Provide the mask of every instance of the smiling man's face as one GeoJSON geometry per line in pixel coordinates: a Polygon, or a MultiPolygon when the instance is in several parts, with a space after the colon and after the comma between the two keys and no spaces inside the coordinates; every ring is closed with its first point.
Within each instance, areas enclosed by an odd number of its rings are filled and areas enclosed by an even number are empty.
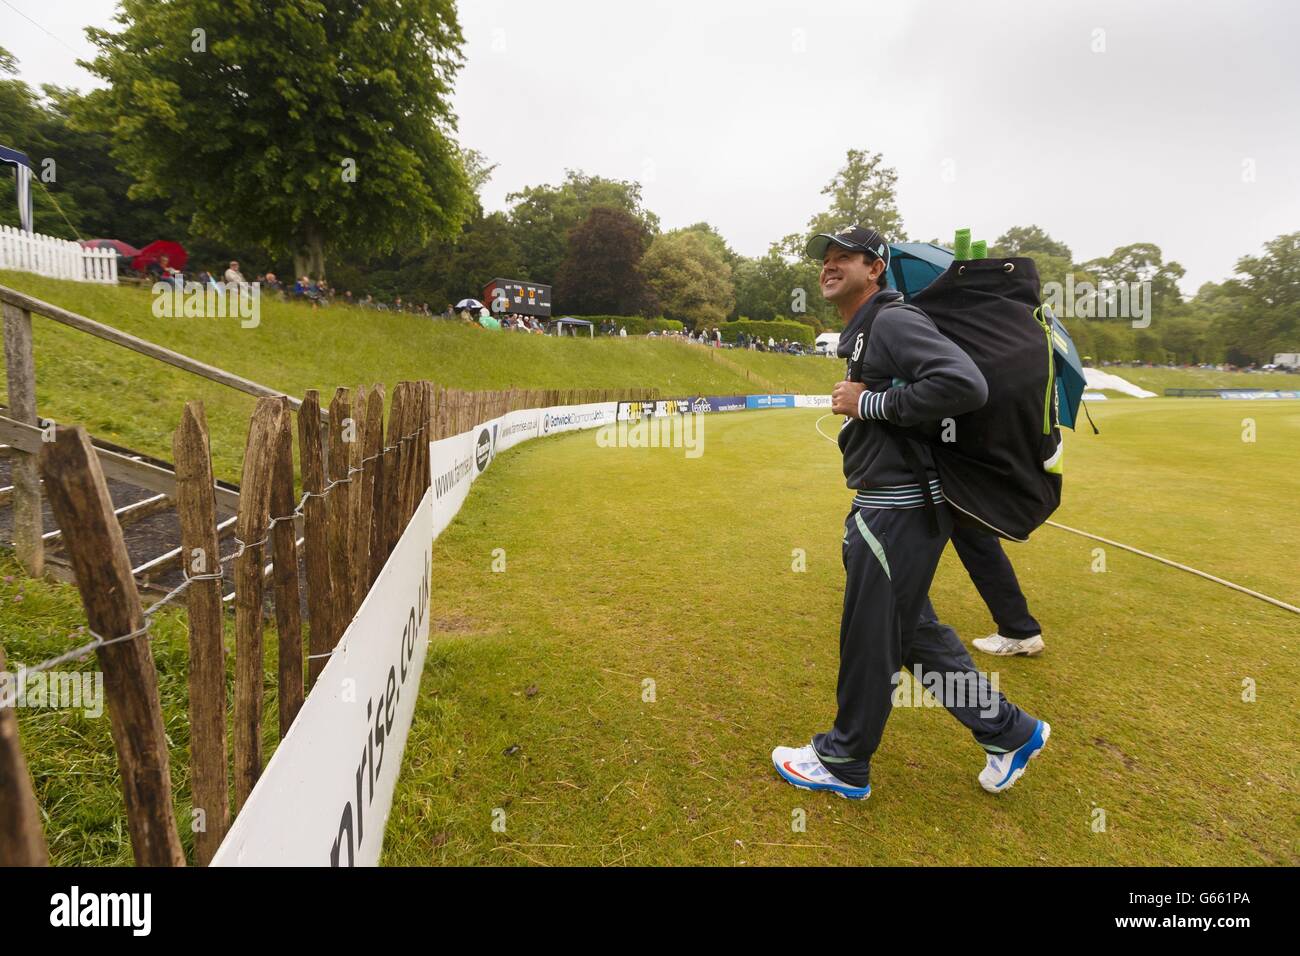
{"type": "Polygon", "coordinates": [[[836,304],[861,300],[876,288],[876,279],[884,265],[877,260],[868,261],[868,256],[861,252],[850,251],[832,242],[824,256],[820,276],[820,287],[824,298],[836,304]]]}

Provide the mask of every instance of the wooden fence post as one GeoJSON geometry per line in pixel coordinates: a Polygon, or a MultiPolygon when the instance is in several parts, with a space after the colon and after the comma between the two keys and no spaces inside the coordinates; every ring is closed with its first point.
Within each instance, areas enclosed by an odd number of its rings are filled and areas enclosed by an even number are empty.
{"type": "Polygon", "coordinates": [[[237,528],[239,538],[244,544],[241,554],[234,560],[235,582],[236,640],[234,719],[234,753],[236,813],[242,807],[261,775],[261,724],[264,686],[263,619],[263,572],[265,547],[259,543],[266,535],[271,484],[275,463],[278,432],[281,427],[282,407],[279,398],[259,398],[252,414],[243,464],[237,528]]]}
{"type": "MultiPolygon", "coordinates": [[[[20,747],[15,706],[0,706],[0,867],[33,866],[48,866],[48,854],[41,824],[40,810],[35,798],[31,778],[20,747]]],[[[11,694],[16,696],[18,689],[12,680],[0,682],[0,697],[11,694]]],[[[6,662],[4,652],[0,646],[0,675],[6,672],[6,662]]]]}
{"type": "MultiPolygon", "coordinates": [[[[221,579],[192,580],[187,591],[189,642],[189,698],[192,807],[203,814],[202,825],[195,837],[195,861],[203,867],[209,863],[229,828],[230,820],[227,762],[225,665],[221,579]]],[[[221,566],[208,432],[202,402],[188,402],[172,441],[177,483],[176,505],[180,522],[183,563],[188,576],[219,573],[221,566]]]]}
{"type": "Polygon", "coordinates": [[[390,456],[382,451],[385,446],[384,415],[385,393],[384,385],[375,384],[371,392],[371,412],[376,416],[367,426],[368,445],[374,449],[369,453],[379,455],[368,467],[374,468],[367,481],[371,490],[370,507],[370,535],[368,548],[370,561],[366,590],[372,585],[382,569],[388,556],[385,550],[386,513],[391,505],[385,496],[386,464],[390,456]]]}
{"type": "Polygon", "coordinates": [[[272,531],[274,601],[278,638],[278,710],[280,739],[283,739],[304,701],[302,625],[295,521],[292,516],[295,511],[292,414],[287,399],[281,399],[281,420],[275,443],[275,459],[269,501],[270,514],[274,518],[286,518],[277,522],[272,531]]]}
{"type": "MultiPolygon", "coordinates": [[[[42,494],[36,457],[15,448],[12,452],[11,477],[13,487],[12,510],[13,517],[12,536],[16,557],[30,576],[37,577],[44,572],[44,555],[41,499],[42,494]]],[[[6,302],[3,306],[4,326],[4,349],[7,373],[8,417],[25,424],[37,425],[34,357],[33,350],[31,313],[6,302]]]]}
{"type": "Polygon", "coordinates": [[[445,405],[443,416],[443,437],[452,437],[459,433],[459,418],[461,398],[461,392],[457,389],[449,388],[445,390],[443,398],[445,405]]]}
{"type": "Polygon", "coordinates": [[[410,443],[400,441],[409,426],[408,401],[409,390],[405,381],[395,384],[389,415],[388,444],[396,447],[385,465],[385,488],[388,506],[385,516],[385,556],[392,553],[405,522],[402,514],[403,490],[403,479],[407,466],[406,448],[410,443]]]}
{"type": "MultiPolygon", "coordinates": [[[[83,427],[57,429],[55,441],[45,444],[40,455],[40,469],[52,509],[61,528],[91,631],[109,640],[142,630],[144,618],[122,533],[114,513],[98,458],[83,427]]],[[[185,861],[173,810],[169,760],[155,668],[147,633],[138,637],[99,647],[97,654],[104,676],[112,734],[117,752],[134,855],[138,866],[183,866],[185,861]]]]}
{"type": "MultiPolygon", "coordinates": [[[[345,617],[348,622],[354,617],[359,605],[356,593],[356,582],[358,575],[357,561],[359,552],[357,539],[362,519],[361,513],[364,476],[362,462],[366,440],[368,394],[365,385],[358,385],[353,393],[352,409],[351,438],[346,444],[349,483],[345,486],[347,493],[346,533],[347,553],[345,565],[346,575],[342,585],[343,597],[347,609],[345,617]]],[[[368,533],[364,545],[368,547],[368,533]]]]}
{"type": "Polygon", "coordinates": [[[419,480],[413,500],[412,511],[419,505],[431,480],[429,445],[432,438],[432,424],[434,413],[434,394],[432,382],[422,381],[420,385],[421,411],[419,420],[420,432],[416,440],[418,450],[419,472],[419,480]]]}
{"type": "Polygon", "coordinates": [[[353,547],[352,578],[352,605],[355,613],[369,590],[371,579],[371,532],[374,519],[374,491],[377,460],[365,461],[379,454],[382,447],[383,394],[373,387],[368,393],[360,386],[357,391],[357,417],[362,426],[356,445],[359,473],[354,475],[355,485],[351,535],[353,547]]]}
{"type": "Polygon", "coordinates": [[[330,572],[332,609],[331,616],[331,630],[328,650],[333,651],[351,619],[350,554],[349,526],[351,493],[354,483],[346,481],[351,460],[349,439],[354,436],[356,424],[353,418],[353,407],[349,390],[339,386],[330,405],[329,474],[330,482],[343,482],[333,486],[328,495],[330,572]]]}
{"type": "Polygon", "coordinates": [[[329,524],[327,500],[318,496],[324,488],[325,478],[322,456],[322,435],[318,391],[307,390],[298,414],[298,428],[303,491],[310,494],[304,506],[305,556],[308,612],[310,625],[309,642],[308,688],[312,687],[327,661],[326,655],[332,648],[330,639],[333,632],[329,548],[329,524]]]}
{"type": "Polygon", "coordinates": [[[422,385],[417,381],[408,383],[407,395],[408,403],[405,434],[408,436],[403,453],[405,464],[402,475],[402,507],[397,529],[397,538],[399,538],[414,510],[416,502],[416,488],[419,482],[420,460],[419,446],[421,437],[419,430],[422,412],[422,385]]]}

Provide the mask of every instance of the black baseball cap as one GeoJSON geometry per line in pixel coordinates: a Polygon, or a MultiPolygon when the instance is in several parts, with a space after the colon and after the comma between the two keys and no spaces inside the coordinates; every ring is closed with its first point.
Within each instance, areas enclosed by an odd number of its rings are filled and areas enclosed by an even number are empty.
{"type": "Polygon", "coordinates": [[[858,225],[853,225],[835,234],[822,233],[815,236],[806,245],[805,252],[811,258],[819,261],[823,260],[827,249],[833,243],[852,251],[860,251],[872,257],[883,260],[887,270],[890,262],[890,251],[888,243],[878,231],[869,227],[858,225]]]}

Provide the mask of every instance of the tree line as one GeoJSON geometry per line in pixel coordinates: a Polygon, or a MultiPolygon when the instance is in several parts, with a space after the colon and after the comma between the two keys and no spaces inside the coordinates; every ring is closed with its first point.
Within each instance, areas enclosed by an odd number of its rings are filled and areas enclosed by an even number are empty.
{"type": "MultiPolygon", "coordinates": [[[[706,221],[667,231],[643,201],[640,183],[569,170],[561,183],[530,186],[507,196],[508,210],[487,212],[478,196],[495,168],[487,157],[458,145],[450,97],[464,45],[452,0],[375,0],[348,8],[291,0],[267,8],[208,0],[122,0],[114,30],[87,30],[98,54],[86,66],[108,85],[89,92],[23,83],[13,57],[0,49],[0,131],[36,162],[36,231],[69,238],[116,238],[138,245],[163,237],[184,243],[195,262],[213,266],[233,258],[279,274],[327,276],[336,289],[445,307],[499,276],[550,284],[559,314],[661,317],[699,328],[736,320],[795,321],[819,331],[841,325],[818,291],[818,266],[801,255],[808,235],[866,221],[897,242],[907,234],[896,196],[897,175],[879,153],[851,148],[804,229],[774,240],[763,256],[743,257],[706,221]]],[[[1097,288],[1142,281],[1149,290],[1150,325],[1135,329],[1128,318],[1064,318],[1083,354],[1098,360],[1263,363],[1278,351],[1300,351],[1300,232],[1279,236],[1254,255],[1241,256],[1224,282],[1207,283],[1188,299],[1177,288],[1185,270],[1153,243],[1129,243],[1098,259],[1077,262],[1070,248],[1034,224],[1009,229],[991,246],[991,255],[1032,255],[1043,281],[1097,288]]],[[[13,206],[0,203],[0,223],[17,224],[13,206]]]]}

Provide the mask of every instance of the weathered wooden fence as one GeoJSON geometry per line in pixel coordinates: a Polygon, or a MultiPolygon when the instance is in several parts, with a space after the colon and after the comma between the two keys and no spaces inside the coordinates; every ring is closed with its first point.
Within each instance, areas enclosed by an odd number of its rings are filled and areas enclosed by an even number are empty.
{"type": "MultiPolygon", "coordinates": [[[[174,492],[181,523],[184,582],[147,610],[142,608],[100,457],[83,427],[58,427],[39,446],[39,478],[64,538],[94,641],[29,669],[28,673],[95,652],[103,672],[135,860],[142,865],[185,865],[170,786],[169,756],[149,635],[149,615],[184,597],[189,639],[190,802],[197,819],[192,861],[208,864],[261,774],[265,647],[262,641],[269,603],[275,616],[279,663],[274,689],[280,738],[287,733],[312,686],[392,551],[430,483],[429,441],[463,432],[476,424],[521,408],[649,398],[645,392],[582,389],[464,392],[420,382],[398,382],[388,397],[382,385],[337,388],[329,404],[327,438],[322,441],[319,394],[309,390],[299,404],[297,427],[285,396],[260,397],[250,419],[237,507],[236,551],[221,558],[217,500],[206,419],[201,403],[188,402],[174,435],[174,492]],[[230,561],[234,569],[234,685],[227,693],[221,566],[230,561]],[[302,496],[295,499],[295,478],[300,474],[302,496]],[[302,549],[294,528],[303,521],[302,549]]],[[[0,701],[0,864],[44,864],[46,851],[32,785],[18,744],[15,711],[0,701]]]]}
{"type": "MultiPolygon", "coordinates": [[[[565,389],[476,392],[442,388],[425,381],[336,389],[324,411],[315,389],[298,399],[1,286],[9,407],[0,418],[0,450],[10,457],[13,486],[5,490],[14,511],[13,538],[16,556],[34,577],[45,568],[44,545],[57,538],[69,555],[69,574],[79,587],[93,641],[26,669],[27,675],[96,653],[102,671],[134,857],[142,865],[185,864],[171,793],[169,759],[149,632],[150,615],[183,598],[187,611],[191,807],[198,812],[192,859],[201,866],[209,862],[263,770],[264,633],[268,604],[274,613],[279,664],[274,686],[279,734],[284,736],[430,484],[429,441],[457,434],[509,411],[534,407],[656,398],[654,390],[565,389]],[[32,328],[33,313],[259,398],[250,419],[239,489],[215,481],[204,406],[187,402],[173,437],[174,466],[93,442],[82,426],[51,428],[37,414],[32,328]],[[183,569],[184,581],[146,610],[126,552],[122,524],[175,502],[181,530],[180,546],[151,564],[183,569]],[[144,501],[114,509],[106,484],[109,478],[156,492],[144,501]],[[226,687],[227,607],[234,618],[234,684],[226,687]],[[43,534],[42,501],[47,500],[60,528],[43,534]],[[222,596],[225,564],[233,565],[234,593],[222,596]],[[233,532],[237,548],[223,559],[220,543],[233,532]]],[[[18,714],[0,687],[0,865],[42,865],[48,860],[40,813],[18,739],[18,714]]]]}

